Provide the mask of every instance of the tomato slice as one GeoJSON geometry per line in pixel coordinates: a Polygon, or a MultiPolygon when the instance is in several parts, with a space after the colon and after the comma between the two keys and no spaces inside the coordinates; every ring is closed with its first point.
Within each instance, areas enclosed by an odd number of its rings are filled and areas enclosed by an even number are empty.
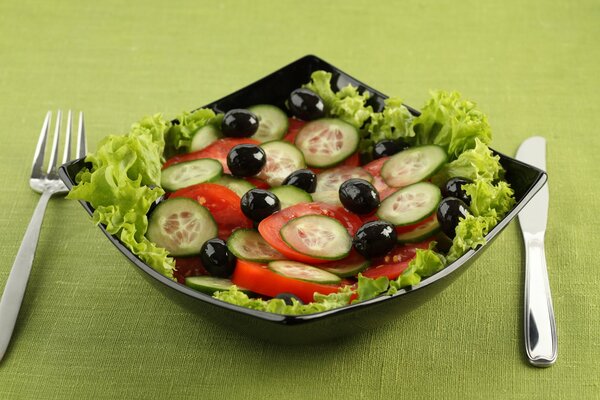
{"type": "Polygon", "coordinates": [[[314,293],[330,294],[339,291],[340,285],[327,285],[290,278],[273,272],[264,265],[238,259],[234,272],[231,279],[234,284],[238,286],[243,287],[253,292],[270,297],[274,297],[278,294],[283,293],[291,293],[299,297],[303,302],[308,303],[314,301],[314,293]]]}
{"type": "Polygon", "coordinates": [[[373,176],[373,180],[372,184],[378,192],[380,196],[380,200],[384,199],[394,192],[398,190],[398,188],[394,188],[387,185],[381,176],[381,170],[384,164],[390,157],[383,157],[366,164],[363,168],[373,176]]]}
{"type": "Polygon", "coordinates": [[[219,228],[219,237],[225,240],[236,228],[252,228],[252,222],[242,213],[240,205],[240,197],[233,191],[221,185],[210,183],[202,183],[178,190],[170,195],[171,198],[180,197],[186,197],[195,200],[210,211],[219,228]]]}
{"type": "Polygon", "coordinates": [[[342,207],[328,204],[316,203],[301,203],[284,209],[266,218],[259,224],[258,229],[263,238],[274,248],[291,260],[303,262],[310,264],[322,264],[328,262],[328,260],[319,259],[305,255],[289,247],[283,240],[280,234],[281,229],[285,223],[294,218],[306,215],[322,215],[334,218],[341,222],[346,228],[352,237],[363,223],[358,216],[349,212],[342,207]]]}
{"type": "Polygon", "coordinates": [[[283,140],[288,142],[294,144],[296,136],[300,130],[307,122],[294,118],[289,118],[289,121],[288,130],[286,134],[283,139],[283,140]]]}
{"type": "Polygon", "coordinates": [[[432,222],[433,220],[437,218],[437,214],[433,213],[430,217],[428,217],[425,219],[414,224],[402,226],[397,226],[395,231],[399,234],[410,232],[419,227],[422,225],[428,224],[432,222]]]}
{"type": "Polygon", "coordinates": [[[268,183],[261,179],[253,177],[245,177],[247,178],[243,178],[257,188],[262,189],[269,189],[270,187],[268,183]]]}
{"type": "Polygon", "coordinates": [[[199,256],[194,256],[190,257],[175,257],[175,265],[176,269],[173,274],[179,283],[185,283],[185,278],[189,276],[208,275],[208,273],[205,269],[202,264],[199,256]]]}
{"type": "Polygon", "coordinates": [[[184,154],[174,156],[165,162],[163,169],[173,164],[204,158],[211,158],[217,160],[222,164],[224,173],[230,173],[229,169],[227,165],[226,159],[229,152],[234,146],[241,144],[259,144],[259,142],[253,139],[247,138],[224,138],[216,141],[204,149],[184,154]]]}
{"type": "Polygon", "coordinates": [[[422,242],[402,245],[397,246],[385,256],[372,261],[374,266],[369,268],[362,273],[363,276],[371,278],[377,278],[383,276],[385,276],[390,279],[396,279],[407,269],[410,262],[416,255],[416,249],[428,249],[430,244],[431,240],[427,240],[422,242]]]}

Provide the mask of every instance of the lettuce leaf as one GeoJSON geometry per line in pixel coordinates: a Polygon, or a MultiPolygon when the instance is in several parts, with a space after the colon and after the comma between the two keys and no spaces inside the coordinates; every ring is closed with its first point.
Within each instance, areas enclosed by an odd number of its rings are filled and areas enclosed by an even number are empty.
{"type": "Polygon", "coordinates": [[[418,284],[423,278],[428,277],[443,269],[445,267],[446,261],[444,257],[440,254],[431,249],[417,249],[415,258],[410,261],[407,269],[395,280],[390,281],[390,289],[387,294],[393,294],[398,290],[402,288],[418,284]]]}
{"type": "Polygon", "coordinates": [[[497,219],[492,216],[475,216],[470,214],[460,221],[455,230],[456,234],[451,247],[447,256],[448,262],[453,262],[465,253],[468,249],[474,249],[486,243],[485,236],[497,223],[497,219]]]}
{"type": "Polygon", "coordinates": [[[476,139],[487,145],[491,140],[491,130],[486,117],[476,106],[473,102],[462,99],[458,92],[435,91],[431,93],[431,98],[423,107],[420,115],[413,120],[413,129],[415,133],[415,144],[436,144],[445,148],[451,159],[457,157],[465,151],[476,147],[476,139]]]}
{"type": "Polygon", "coordinates": [[[292,300],[293,305],[288,305],[281,299],[272,299],[266,300],[259,298],[251,298],[245,293],[241,291],[234,285],[229,290],[216,292],[213,297],[228,303],[257,310],[286,315],[295,315],[316,313],[340,307],[349,304],[353,291],[349,285],[342,288],[337,292],[326,295],[315,293],[313,302],[306,304],[302,304],[295,300],[292,300]]]}
{"type": "Polygon", "coordinates": [[[326,115],[337,117],[358,128],[362,127],[365,122],[372,114],[373,110],[371,106],[366,106],[366,102],[370,96],[369,92],[359,93],[357,88],[349,84],[336,93],[331,89],[331,82],[332,74],[321,70],[314,72],[311,76],[311,82],[307,83],[303,87],[311,90],[320,96],[324,103],[326,115]]]}
{"type": "Polygon", "coordinates": [[[495,184],[487,180],[481,179],[469,184],[463,185],[463,189],[471,199],[469,208],[472,214],[476,216],[493,217],[498,221],[515,205],[514,192],[507,182],[503,181],[499,181],[495,184]]]}
{"type": "Polygon", "coordinates": [[[473,181],[481,179],[492,181],[500,178],[504,175],[504,170],[500,163],[500,157],[494,155],[487,145],[482,142],[479,138],[475,138],[475,147],[460,154],[457,159],[447,164],[438,175],[436,181],[441,179],[443,181],[453,177],[461,177],[469,179],[473,181]]]}
{"type": "Polygon", "coordinates": [[[179,124],[172,125],[165,135],[166,148],[165,149],[165,154],[167,158],[175,154],[189,151],[192,139],[195,133],[201,128],[209,124],[212,124],[219,128],[223,117],[222,114],[216,115],[211,109],[203,108],[190,112],[184,112],[175,118],[179,121],[179,124]]]}
{"type": "Polygon", "coordinates": [[[84,168],[77,176],[77,184],[68,194],[66,198],[87,201],[94,207],[93,221],[97,224],[105,224],[108,232],[120,238],[127,248],[158,272],[168,277],[173,278],[174,263],[165,250],[156,246],[145,238],[148,223],[146,215],[152,204],[165,193],[159,186],[162,154],[165,146],[164,135],[170,125],[160,115],[145,118],[133,125],[127,135],[110,135],[101,141],[96,152],[87,156],[86,161],[92,164],[91,169],[84,168]]]}
{"type": "Polygon", "coordinates": [[[389,280],[386,276],[379,277],[375,279],[365,277],[360,274],[359,273],[358,278],[357,290],[358,296],[357,301],[359,302],[373,298],[384,292],[388,289],[389,284],[389,280]]]}
{"type": "Polygon", "coordinates": [[[385,106],[382,112],[371,114],[370,120],[367,124],[366,131],[367,135],[363,140],[361,144],[361,152],[371,152],[373,144],[386,139],[412,138],[415,134],[412,127],[412,123],[414,118],[407,108],[402,103],[401,98],[389,98],[385,100],[385,106]]]}

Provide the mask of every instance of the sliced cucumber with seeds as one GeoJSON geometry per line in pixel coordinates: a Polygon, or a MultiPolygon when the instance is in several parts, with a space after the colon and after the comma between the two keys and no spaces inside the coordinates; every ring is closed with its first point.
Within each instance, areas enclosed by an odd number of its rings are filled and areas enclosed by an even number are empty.
{"type": "Polygon", "coordinates": [[[373,178],[367,171],[360,167],[340,166],[320,172],[317,176],[317,181],[316,192],[331,191],[339,192],[338,191],[343,182],[355,178],[363,179],[369,182],[372,182],[373,178]]]}
{"type": "Polygon", "coordinates": [[[229,175],[223,175],[214,182],[215,183],[224,186],[228,188],[237,194],[240,198],[248,191],[256,187],[251,183],[243,179],[236,178],[229,175]]]}
{"type": "Polygon", "coordinates": [[[280,233],[283,240],[293,249],[303,254],[320,259],[338,260],[347,256],[352,248],[352,239],[345,227],[336,219],[320,215],[307,215],[293,219],[288,222],[281,228],[280,233]]]}
{"type": "Polygon", "coordinates": [[[174,191],[189,186],[213,180],[221,176],[223,169],[221,163],[216,160],[205,158],[174,164],[162,170],[161,179],[161,184],[162,188],[168,191],[174,191]]]}
{"type": "Polygon", "coordinates": [[[342,204],[339,198],[339,191],[330,190],[326,191],[323,191],[312,193],[313,201],[318,202],[334,205],[340,205],[342,204]]]}
{"type": "Polygon", "coordinates": [[[388,185],[394,187],[403,187],[418,182],[422,181],[434,175],[447,161],[447,156],[446,152],[442,147],[435,145],[425,145],[407,149],[392,156],[385,162],[381,170],[381,176],[388,185]]]}
{"type": "Polygon", "coordinates": [[[258,130],[256,132],[251,138],[263,143],[270,141],[282,139],[286,133],[288,129],[289,122],[287,114],[276,106],[265,104],[250,106],[248,110],[257,115],[259,122],[258,130]]]}
{"type": "Polygon", "coordinates": [[[289,185],[284,185],[269,189],[271,192],[276,195],[280,202],[281,208],[282,209],[289,207],[296,204],[312,202],[313,200],[311,195],[305,191],[297,187],[289,185]]]}
{"type": "Polygon", "coordinates": [[[191,199],[179,197],[162,201],[153,211],[149,218],[146,236],[152,242],[169,251],[170,255],[177,256],[183,256],[199,254],[202,246],[207,240],[217,236],[218,228],[211,214],[207,209],[191,199]]]}
{"type": "Polygon", "coordinates": [[[398,242],[405,243],[410,243],[419,242],[425,239],[439,231],[440,225],[436,217],[430,221],[424,222],[416,227],[412,230],[401,234],[397,234],[397,238],[398,242]]]}
{"type": "Polygon", "coordinates": [[[264,239],[257,231],[250,229],[237,229],[232,234],[227,241],[227,247],[237,258],[249,261],[258,262],[266,262],[276,260],[282,260],[286,258],[267,243],[264,239]]]}
{"type": "Polygon", "coordinates": [[[261,145],[267,156],[267,160],[265,165],[256,177],[265,181],[271,186],[279,186],[285,178],[295,171],[306,167],[304,157],[298,148],[290,143],[283,141],[272,141],[261,145]]]}
{"type": "Polygon", "coordinates": [[[419,182],[398,190],[387,197],[381,204],[377,212],[377,216],[381,219],[389,222],[397,226],[410,225],[418,222],[430,216],[436,211],[441,199],[441,191],[437,186],[427,182],[419,182]]]}
{"type": "Polygon", "coordinates": [[[303,263],[285,260],[286,261],[276,261],[268,263],[268,268],[274,272],[288,278],[323,284],[338,284],[342,280],[337,275],[303,263]]]}
{"type": "Polygon", "coordinates": [[[190,146],[190,152],[202,150],[219,139],[223,137],[222,133],[220,131],[216,126],[210,124],[204,126],[200,128],[194,133],[190,146]]]}
{"type": "Polygon", "coordinates": [[[370,266],[370,261],[365,259],[363,260],[356,260],[345,264],[341,264],[336,266],[321,266],[320,268],[324,270],[332,273],[342,278],[350,277],[354,276],[363,271],[370,266]]]}
{"type": "MultiPolygon", "coordinates": [[[[199,291],[207,294],[212,295],[216,292],[221,291],[226,291],[230,289],[234,285],[229,279],[210,276],[204,276],[191,276],[185,278],[185,285],[199,291]]],[[[245,293],[252,293],[248,290],[243,288],[238,287],[239,290],[245,293]]]]}
{"type": "Polygon", "coordinates": [[[324,168],[338,164],[350,156],[357,150],[360,139],[359,131],[353,126],[339,119],[333,118],[324,118],[310,122],[301,128],[296,137],[295,144],[303,153],[307,164],[313,167],[324,168]]]}

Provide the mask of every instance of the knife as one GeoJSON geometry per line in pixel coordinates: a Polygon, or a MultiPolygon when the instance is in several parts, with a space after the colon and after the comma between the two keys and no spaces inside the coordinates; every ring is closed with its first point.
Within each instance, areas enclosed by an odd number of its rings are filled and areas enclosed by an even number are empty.
{"type": "MultiPolygon", "coordinates": [[[[530,363],[538,367],[547,367],[553,365],[557,358],[557,334],[547,270],[544,246],[544,239],[547,223],[549,199],[548,183],[546,183],[522,210],[518,217],[521,230],[523,235],[525,248],[525,280],[524,303],[524,324],[525,350],[530,363]]],[[[516,155],[517,159],[545,171],[546,167],[546,141],[543,137],[536,136],[526,139],[520,146],[516,155]]]]}

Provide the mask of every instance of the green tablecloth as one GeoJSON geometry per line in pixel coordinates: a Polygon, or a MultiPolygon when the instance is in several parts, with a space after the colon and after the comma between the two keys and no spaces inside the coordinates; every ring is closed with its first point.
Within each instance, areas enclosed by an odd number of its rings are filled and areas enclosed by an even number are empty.
{"type": "Polygon", "coordinates": [[[600,308],[598,238],[598,175],[600,80],[600,4],[596,1],[473,1],[365,2],[267,1],[163,2],[156,1],[106,2],[3,0],[0,4],[0,123],[2,127],[0,219],[0,288],[4,284],[38,197],[27,185],[32,153],[45,111],[56,108],[85,110],[91,150],[105,134],[126,132],[130,123],[145,115],[160,112],[168,116],[208,103],[306,54],[314,53],[388,94],[401,96],[407,103],[420,108],[430,89],[455,89],[479,103],[493,125],[495,149],[512,155],[521,141],[534,133],[548,138],[550,193],[547,254],[559,335],[558,364],[547,370],[532,369],[524,360],[521,328],[523,276],[522,245],[517,223],[512,223],[489,249],[454,285],[417,311],[375,331],[338,342],[309,346],[285,347],[255,341],[222,328],[170,302],[143,279],[91,223],[77,203],[56,198],[49,206],[29,284],[10,349],[0,366],[0,399],[126,398],[370,398],[600,398],[600,308]]]}

